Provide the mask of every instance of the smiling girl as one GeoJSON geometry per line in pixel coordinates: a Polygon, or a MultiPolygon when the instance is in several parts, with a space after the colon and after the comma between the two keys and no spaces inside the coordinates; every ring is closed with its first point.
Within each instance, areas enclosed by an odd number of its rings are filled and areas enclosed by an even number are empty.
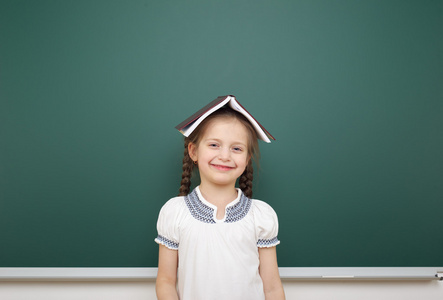
{"type": "Polygon", "coordinates": [[[156,288],[158,299],[180,299],[184,300],[215,299],[243,300],[276,299],[284,299],[284,293],[278,271],[276,252],[278,225],[277,215],[269,205],[262,201],[252,199],[252,182],[253,176],[252,159],[258,155],[257,133],[249,121],[241,114],[227,107],[223,107],[208,116],[185,140],[185,147],[182,178],[179,196],[171,199],[163,206],[160,212],[157,225],[158,235],[155,240],[159,245],[159,261],[156,288]],[[199,168],[200,184],[192,191],[190,190],[193,167],[199,168]],[[238,178],[239,188],[235,187],[238,178]]]}

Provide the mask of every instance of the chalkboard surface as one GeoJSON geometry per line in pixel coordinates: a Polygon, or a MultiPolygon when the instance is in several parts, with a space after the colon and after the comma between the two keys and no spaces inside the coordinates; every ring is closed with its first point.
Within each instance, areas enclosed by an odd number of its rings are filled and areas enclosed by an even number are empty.
{"type": "Polygon", "coordinates": [[[202,1],[0,1],[0,267],[153,267],[157,266],[156,221],[159,210],[165,201],[177,194],[181,173],[182,137],[173,127],[217,96],[232,94],[278,139],[271,144],[261,143],[262,160],[255,178],[254,196],[271,204],[279,215],[281,244],[278,248],[279,265],[283,267],[441,266],[443,194],[443,1],[202,1]]]}

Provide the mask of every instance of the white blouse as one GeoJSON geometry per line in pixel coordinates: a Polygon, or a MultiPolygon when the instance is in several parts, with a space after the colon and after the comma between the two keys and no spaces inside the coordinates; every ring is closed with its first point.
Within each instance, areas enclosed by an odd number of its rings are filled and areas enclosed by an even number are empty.
{"type": "Polygon", "coordinates": [[[277,239],[278,229],[278,221],[276,213],[269,205],[262,201],[249,199],[238,188],[238,197],[226,206],[224,218],[220,220],[216,219],[217,207],[203,198],[197,186],[189,195],[172,198],[161,209],[157,224],[158,237],[154,241],[174,250],[178,250],[178,292],[181,300],[217,299],[242,300],[257,300],[264,299],[263,285],[259,272],[259,247],[273,247],[281,242],[277,239]]]}

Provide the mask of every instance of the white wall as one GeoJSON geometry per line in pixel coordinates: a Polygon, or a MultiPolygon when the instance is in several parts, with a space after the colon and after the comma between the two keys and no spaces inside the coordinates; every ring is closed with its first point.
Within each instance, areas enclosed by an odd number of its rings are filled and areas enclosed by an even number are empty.
{"type": "MultiPolygon", "coordinates": [[[[330,300],[360,300],[439,300],[443,300],[443,281],[428,281],[315,281],[283,280],[287,300],[288,299],[321,300],[325,299],[330,300]]],[[[21,281],[14,282],[0,281],[0,300],[96,300],[100,299],[113,300],[121,300],[125,299],[136,300],[156,299],[155,294],[155,284],[154,280],[115,282],[110,281],[70,282],[61,281],[57,282],[47,282],[41,281],[37,282],[21,281]]]]}

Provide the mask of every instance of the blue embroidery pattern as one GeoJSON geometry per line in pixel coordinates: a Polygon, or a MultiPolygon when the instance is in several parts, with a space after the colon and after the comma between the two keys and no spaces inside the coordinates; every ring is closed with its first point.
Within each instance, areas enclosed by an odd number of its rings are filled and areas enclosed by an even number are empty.
{"type": "Polygon", "coordinates": [[[257,246],[260,247],[272,247],[278,245],[280,242],[277,237],[275,237],[271,239],[259,239],[257,243],[257,246]]]}
{"type": "MultiPolygon", "coordinates": [[[[196,219],[205,223],[214,224],[216,223],[214,219],[214,209],[204,204],[199,198],[197,193],[195,189],[185,197],[185,202],[192,216],[196,219]]],[[[236,222],[242,219],[246,216],[250,209],[252,202],[252,200],[247,197],[242,193],[239,202],[232,206],[226,209],[226,214],[225,223],[231,223],[236,222]]]]}
{"type": "Polygon", "coordinates": [[[213,218],[214,213],[214,209],[205,205],[198,197],[196,190],[194,189],[191,193],[186,196],[185,197],[185,201],[187,206],[190,211],[191,215],[196,219],[205,223],[209,223],[214,224],[216,223],[213,218]]]}
{"type": "Polygon", "coordinates": [[[247,214],[248,213],[251,206],[252,200],[247,197],[246,197],[242,192],[241,197],[239,202],[233,206],[226,209],[226,213],[227,215],[225,221],[227,223],[231,223],[236,222],[244,218],[247,214]]]}
{"type": "Polygon", "coordinates": [[[177,250],[179,248],[179,244],[168,239],[160,235],[158,235],[156,239],[155,238],[156,242],[157,242],[169,248],[169,249],[173,249],[177,250]]]}

